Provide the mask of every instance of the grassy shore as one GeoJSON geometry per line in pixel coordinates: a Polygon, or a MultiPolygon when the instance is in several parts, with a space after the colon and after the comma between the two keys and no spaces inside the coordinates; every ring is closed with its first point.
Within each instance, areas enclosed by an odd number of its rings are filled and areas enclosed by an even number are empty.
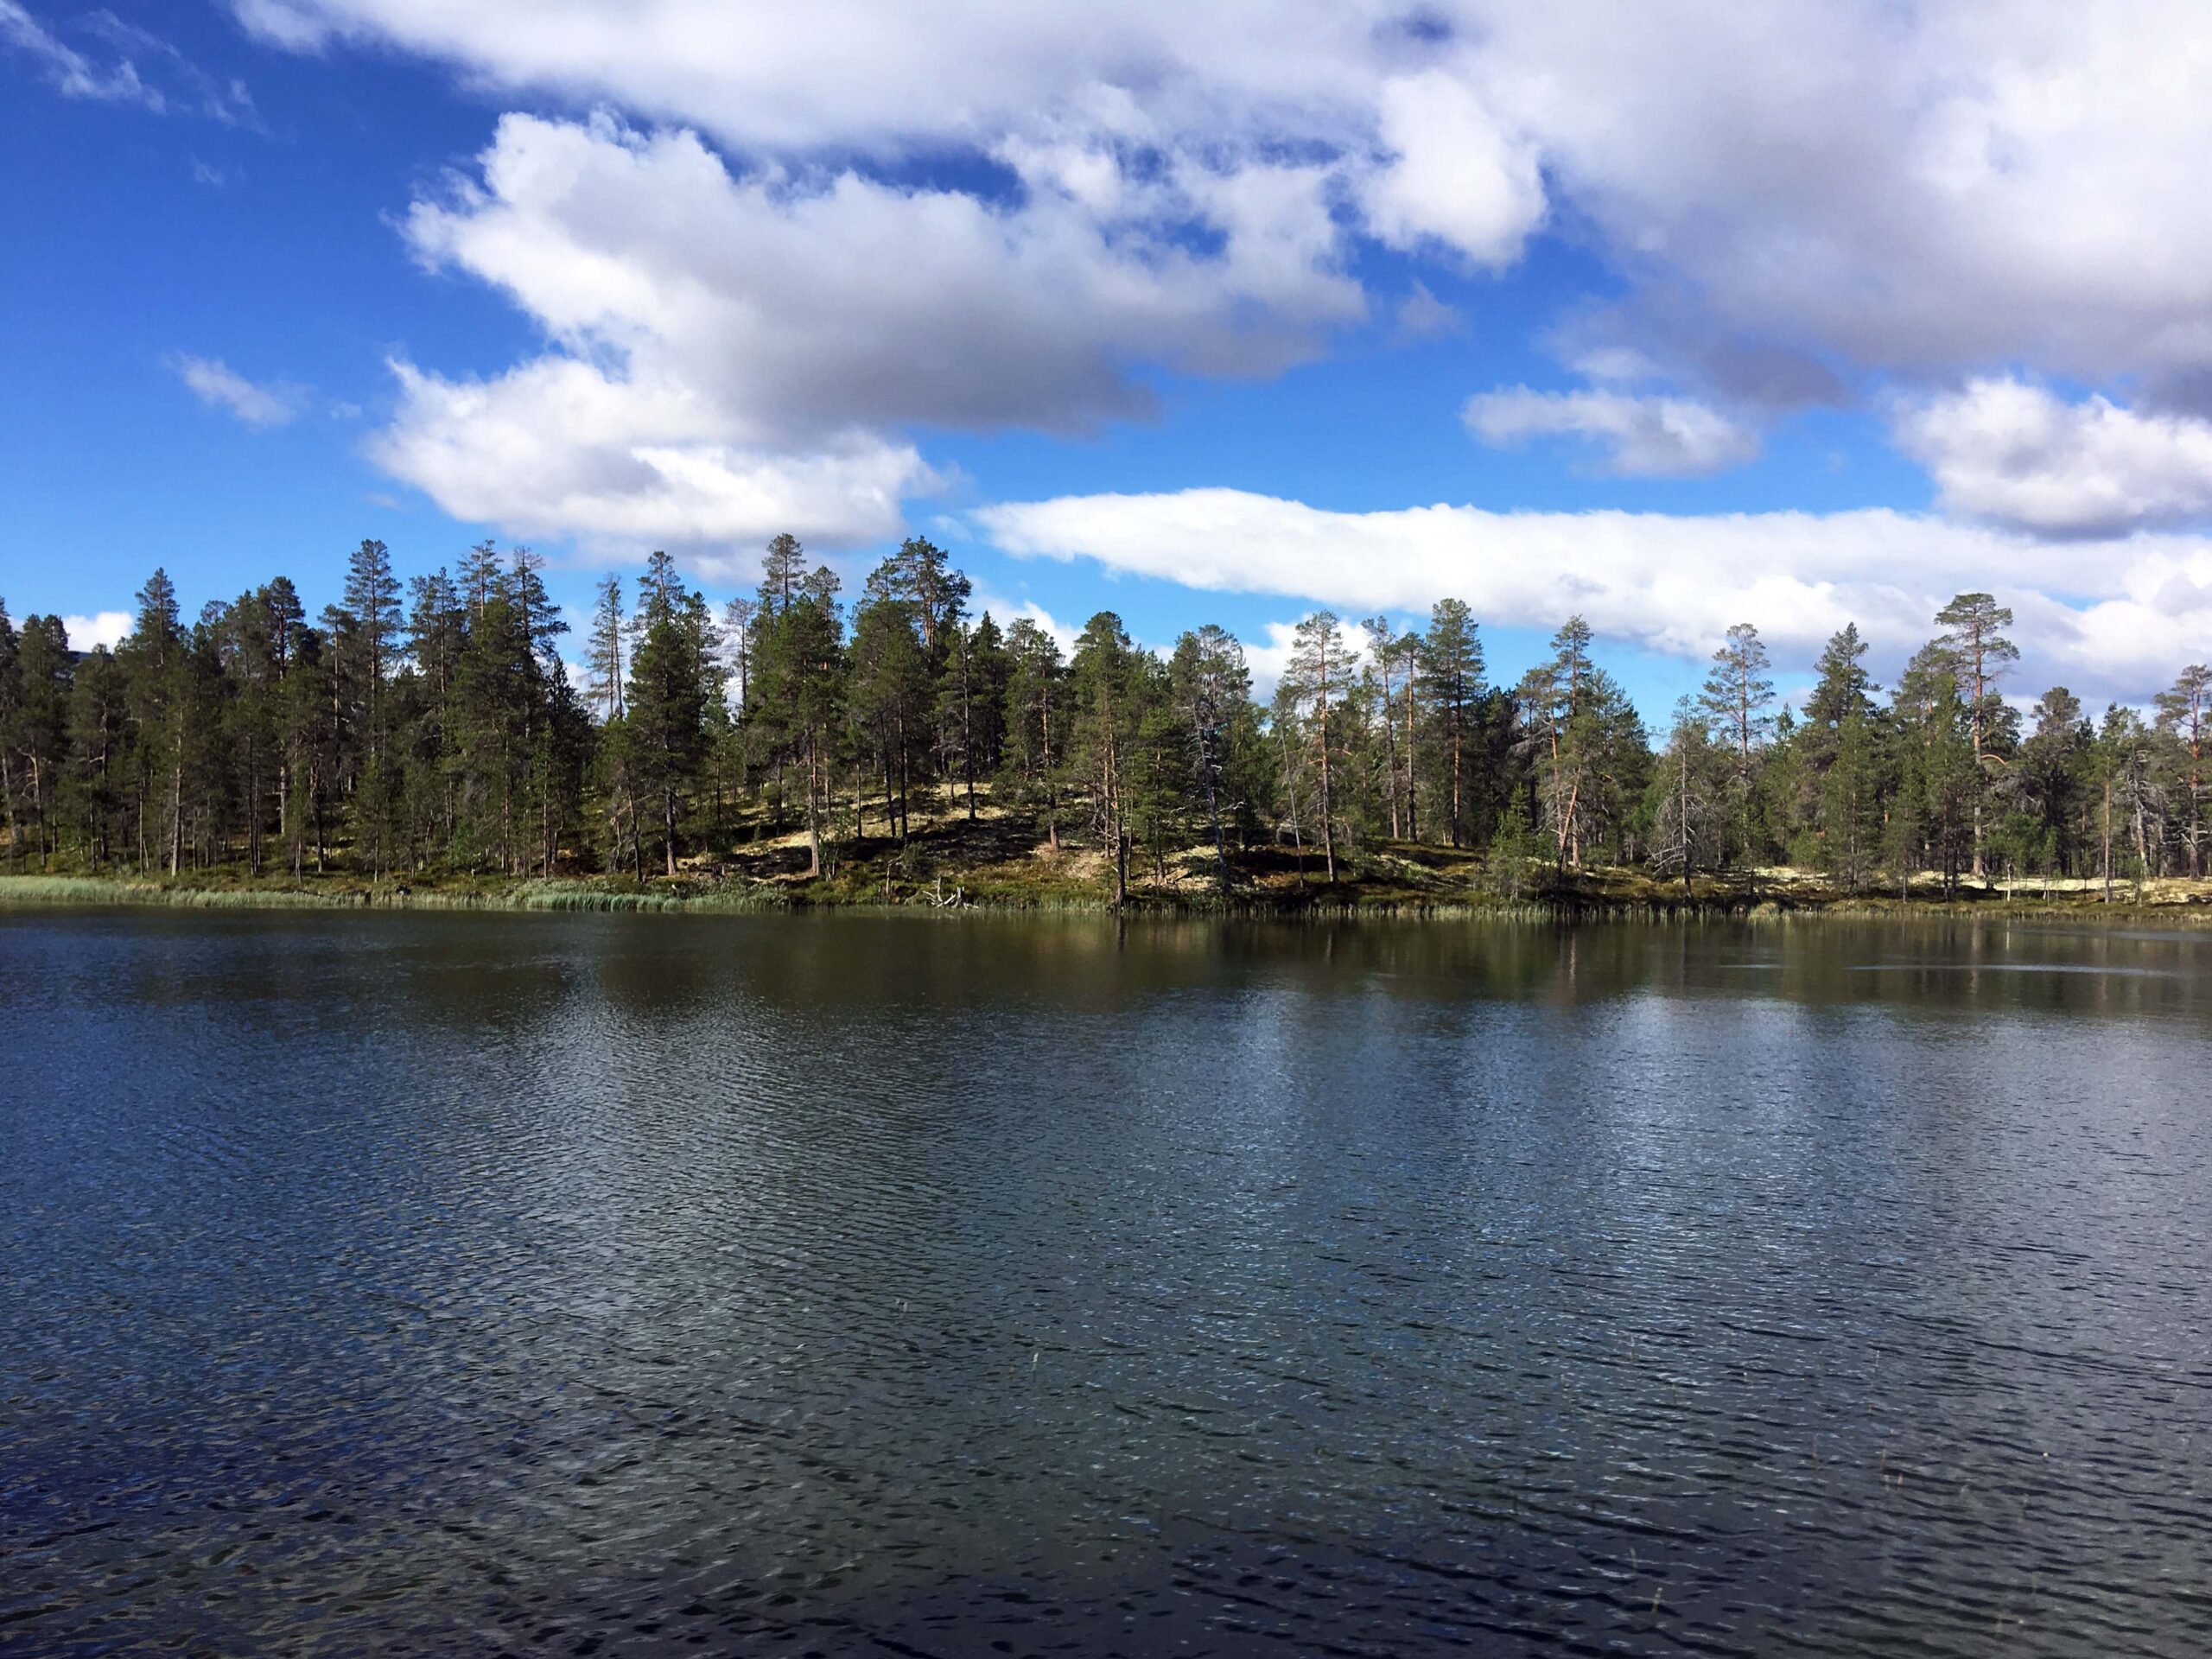
{"type": "MultiPolygon", "coordinates": [[[[349,871],[251,875],[240,866],[181,874],[0,873],[0,906],[130,905],[261,908],[310,907],[713,912],[836,907],[1102,912],[1111,909],[1110,868],[1096,849],[1051,844],[1034,823],[987,810],[973,821],[956,815],[923,829],[903,846],[887,839],[845,842],[827,874],[810,877],[801,836],[762,835],[684,866],[677,876],[582,874],[543,880],[474,874],[375,877],[349,871]]],[[[1166,860],[1141,859],[1131,869],[1131,910],[1156,914],[1588,919],[1801,916],[2008,916],[2212,923],[2212,880],[1969,882],[1948,897],[1932,876],[1852,893],[1810,872],[1789,869],[1737,870],[1696,876],[1689,885],[1635,869],[1560,870],[1539,860],[1502,863],[1471,852],[1406,842],[1370,842],[1340,858],[1334,884],[1313,854],[1264,846],[1236,855],[1230,891],[1223,894],[1209,848],[1166,860]]]]}

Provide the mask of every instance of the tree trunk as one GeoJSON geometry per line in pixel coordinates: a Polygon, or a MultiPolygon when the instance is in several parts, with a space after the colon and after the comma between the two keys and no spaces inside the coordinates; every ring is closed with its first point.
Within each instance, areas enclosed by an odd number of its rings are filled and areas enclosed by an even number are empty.
{"type": "Polygon", "coordinates": [[[1405,724],[1407,838],[1416,842],[1420,840],[1417,814],[1417,755],[1414,735],[1414,683],[1413,671],[1410,667],[1404,696],[1405,724]]]}

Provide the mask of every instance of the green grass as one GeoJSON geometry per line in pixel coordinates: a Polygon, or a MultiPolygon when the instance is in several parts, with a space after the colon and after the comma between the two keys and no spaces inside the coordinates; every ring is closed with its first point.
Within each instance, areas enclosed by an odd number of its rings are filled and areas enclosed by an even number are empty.
{"type": "MultiPolygon", "coordinates": [[[[732,913],[820,907],[1102,913],[1110,911],[1109,872],[1097,852],[1071,845],[1056,855],[1042,853],[1038,825],[1010,814],[988,813],[977,823],[951,817],[927,825],[905,847],[884,838],[845,845],[828,876],[805,877],[804,848],[789,836],[726,850],[672,878],[606,874],[546,880],[456,873],[372,879],[353,873],[251,875],[237,866],[167,876],[0,874],[0,905],[147,905],[235,909],[331,908],[511,910],[618,913],[732,913]]],[[[1310,853],[1303,870],[1290,850],[1262,846],[1238,856],[1236,886],[1225,895],[1217,889],[1210,850],[1194,848],[1160,868],[1145,857],[1132,868],[1131,912],[1154,916],[1341,919],[1701,921],[1728,918],[1988,917],[2212,924],[2212,882],[2157,882],[2140,901],[2125,887],[2107,906],[2094,889],[2012,894],[1970,890],[1948,900],[1926,880],[1900,899],[1893,889],[1847,894],[1808,871],[1740,871],[1697,877],[1693,890],[1637,868],[1560,871],[1539,860],[1503,868],[1471,851],[1405,843],[1367,843],[1338,855],[1340,880],[1327,884],[1310,853]]]]}

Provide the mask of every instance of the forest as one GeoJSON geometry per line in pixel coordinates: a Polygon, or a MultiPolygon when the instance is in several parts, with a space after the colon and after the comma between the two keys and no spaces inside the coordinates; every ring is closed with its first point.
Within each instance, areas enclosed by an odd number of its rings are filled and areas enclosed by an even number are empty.
{"type": "Polygon", "coordinates": [[[1077,871],[1102,900],[1317,889],[1452,849],[1475,887],[1510,895],[1545,874],[1629,866],[1689,892],[1699,874],[1792,866],[1848,893],[2031,876],[2115,881],[2204,874],[2212,668],[2186,665],[2147,713],[2116,703],[2094,715],[2063,686],[2013,699],[2012,613],[1988,594],[1962,593],[1940,610],[1894,688],[1875,683],[1855,625],[1829,639],[1801,707],[1783,703],[1755,624],[1729,628],[1700,693],[1650,724],[1593,657],[1590,626],[1567,618],[1543,661],[1509,685],[1489,678],[1478,620],[1457,600],[1437,602],[1422,628],[1308,615],[1270,697],[1256,701],[1243,646],[1217,626],[1186,632],[1163,652],[1141,648],[1112,612],[1092,616],[1069,652],[1033,621],[972,613],[970,583],[929,540],[909,538],[849,600],[836,573],[785,535],[768,544],[756,594],[715,608],[658,552],[632,582],[603,581],[571,680],[537,556],[480,543],[452,568],[400,581],[384,543],[365,540],[348,556],[342,599],[312,619],[285,576],[185,617],[169,577],[155,570],[119,645],[74,651],[59,617],[0,613],[0,788],[8,870],[160,877],[230,868],[253,877],[345,874],[375,883],[474,876],[777,880],[794,893],[875,890],[993,852],[1077,871]]]}

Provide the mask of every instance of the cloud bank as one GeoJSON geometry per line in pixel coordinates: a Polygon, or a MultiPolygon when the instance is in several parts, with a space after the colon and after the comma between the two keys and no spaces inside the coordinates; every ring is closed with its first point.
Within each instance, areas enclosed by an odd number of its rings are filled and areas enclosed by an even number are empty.
{"type": "MultiPolygon", "coordinates": [[[[506,115],[484,152],[407,213],[404,233],[424,265],[496,287],[541,329],[543,350],[480,378],[400,360],[397,414],[372,453],[450,512],[524,532],[690,549],[702,558],[787,525],[831,546],[887,537],[943,479],[925,452],[934,430],[1082,432],[1149,413],[1151,376],[1267,377],[1325,353],[1377,308],[1357,275],[1377,248],[1440,271],[1500,270],[1555,230],[1596,256],[1612,297],[1568,321],[1582,391],[1503,387],[1473,397],[1464,417],[1485,442],[1560,438],[1595,445],[1600,470],[1641,477],[1706,475],[1750,461],[1780,412],[1881,388],[1899,446],[1928,469],[1955,524],[1886,513],[1713,519],[1467,515],[1469,508],[1312,521],[1310,509],[1204,491],[1090,510],[1084,539],[1153,512],[1172,531],[1212,502],[1317,550],[1290,591],[1332,594],[1329,548],[1373,546],[1363,565],[1425,572],[1424,594],[1487,536],[1536,563],[1487,578],[1514,614],[1614,606],[1606,626],[1676,649],[1702,648],[1723,600],[1802,644],[1844,614],[1919,632],[1932,586],[2017,588],[2054,662],[2103,629],[2147,663],[2183,625],[2201,627],[2202,549],[2167,532],[2212,521],[2212,424],[2187,399],[2212,381],[2212,206],[2196,162],[2212,143],[2212,13],[2194,0],[1897,5],[1892,0],[1667,1],[1593,10],[1541,0],[1134,0],[1077,7],[984,0],[232,0],[248,29],[290,50],[399,49],[549,113],[506,115]],[[2096,580],[2075,575],[2095,537],[2096,580]]],[[[1396,326],[1416,337],[1458,321],[1418,286],[1396,326]]],[[[1006,535],[1035,532],[1047,505],[1006,509],[1006,535]]]]}
{"type": "Polygon", "coordinates": [[[1441,596],[1464,598],[1486,622],[1549,630],[1577,613],[1604,634],[1691,659],[1707,654],[1732,623],[1751,620],[1780,655],[1807,664],[1832,632],[1853,620],[1897,663],[1935,632],[1932,613],[1960,589],[1989,589],[2017,611],[2025,679],[2062,679],[2082,693],[2143,698],[2202,652],[2212,627],[2212,549],[2196,537],[2141,535],[2087,547],[1878,509],[1824,515],[1789,512],[1695,517],[1614,512],[1500,513],[1446,505],[1367,513],[1328,512],[1290,499],[1212,488],[1164,494],[1084,496],[981,508],[971,516],[986,540],[1016,556],[1092,560],[1111,571],[1215,591],[1278,595],[1357,613],[1424,611],[1441,596]]]}

